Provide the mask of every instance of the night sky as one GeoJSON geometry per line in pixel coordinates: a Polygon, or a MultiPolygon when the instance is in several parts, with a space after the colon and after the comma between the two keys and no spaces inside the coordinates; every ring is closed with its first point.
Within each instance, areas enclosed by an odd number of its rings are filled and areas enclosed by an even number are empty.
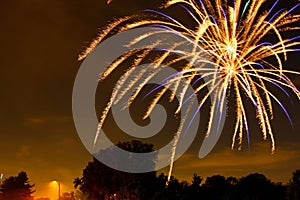
{"type": "MultiPolygon", "coordinates": [[[[14,175],[21,171],[27,171],[31,182],[36,184],[34,196],[56,197],[56,189],[48,183],[55,179],[61,180],[63,193],[74,189],[72,183],[75,177],[80,177],[87,162],[91,160],[91,156],[81,142],[76,132],[72,117],[72,87],[81,62],[77,61],[78,56],[97,34],[98,30],[114,18],[139,12],[146,8],[156,8],[163,2],[159,0],[132,0],[128,1],[120,0],[114,0],[108,6],[104,0],[88,0],[84,1],[64,0],[33,0],[27,1],[15,0],[1,2],[0,13],[1,34],[0,41],[1,70],[0,77],[1,104],[0,121],[0,172],[6,177],[14,175]]],[[[251,137],[251,151],[245,144],[241,152],[230,150],[233,127],[229,124],[234,122],[230,116],[234,111],[229,112],[229,117],[217,146],[206,158],[200,160],[197,156],[205,131],[207,120],[206,112],[201,113],[201,121],[199,133],[195,141],[186,153],[175,164],[174,175],[178,178],[190,181],[194,172],[201,176],[205,177],[217,174],[240,177],[253,172],[264,173],[268,178],[285,183],[289,180],[293,171],[300,168],[300,105],[295,96],[288,98],[278,91],[278,93],[290,114],[293,124],[292,128],[281,109],[275,105],[275,116],[272,125],[277,147],[275,155],[270,154],[270,140],[264,141],[258,128],[253,109],[249,114],[251,137]]],[[[290,53],[285,66],[289,69],[299,71],[299,53],[290,53]]],[[[110,129],[113,135],[116,128],[109,124],[105,127],[110,129]]],[[[291,77],[299,88],[300,78],[291,77]]],[[[163,141],[154,139],[153,143],[159,145],[163,141]]],[[[295,5],[297,0],[289,0],[291,5],[295,5]]],[[[167,168],[162,171],[167,173],[167,168]]],[[[277,9],[283,6],[279,4],[277,9]]]]}

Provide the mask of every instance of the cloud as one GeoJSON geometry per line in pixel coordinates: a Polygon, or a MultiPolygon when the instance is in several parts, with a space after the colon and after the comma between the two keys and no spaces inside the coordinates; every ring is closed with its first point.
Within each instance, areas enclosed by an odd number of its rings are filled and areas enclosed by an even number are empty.
{"type": "Polygon", "coordinates": [[[30,151],[31,147],[28,145],[22,145],[20,146],[19,147],[17,151],[16,150],[16,155],[17,159],[26,158],[24,157],[29,157],[31,155],[30,151]]]}
{"type": "Polygon", "coordinates": [[[221,151],[212,153],[203,159],[199,159],[195,154],[184,154],[175,164],[174,173],[175,177],[186,180],[195,172],[199,175],[205,177],[220,174],[226,176],[233,176],[240,177],[256,172],[265,174],[274,181],[287,182],[291,176],[291,174],[300,164],[299,158],[300,156],[300,150],[292,148],[278,148],[275,154],[271,156],[269,143],[265,142],[266,143],[260,143],[254,147],[251,152],[246,151],[238,152],[228,149],[221,151]]]}
{"type": "Polygon", "coordinates": [[[25,124],[30,125],[36,125],[48,123],[67,123],[72,121],[74,119],[71,116],[63,115],[59,116],[46,116],[30,117],[25,118],[25,124]]]}

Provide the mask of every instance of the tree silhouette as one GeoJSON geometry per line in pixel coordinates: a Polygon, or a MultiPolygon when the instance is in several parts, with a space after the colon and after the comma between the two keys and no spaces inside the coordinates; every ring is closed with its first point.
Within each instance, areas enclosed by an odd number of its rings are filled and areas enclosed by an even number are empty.
{"type": "Polygon", "coordinates": [[[293,174],[292,178],[289,183],[287,189],[287,199],[290,200],[299,200],[300,198],[300,170],[296,170],[298,171],[293,172],[293,174]]]}
{"type": "Polygon", "coordinates": [[[183,188],[186,188],[187,184],[186,182],[179,182],[179,180],[172,176],[171,177],[168,183],[166,190],[167,197],[170,199],[180,199],[180,198],[183,188]]]}
{"type": "Polygon", "coordinates": [[[192,200],[197,199],[202,196],[202,187],[200,186],[202,182],[203,178],[194,173],[192,180],[192,184],[187,187],[183,188],[183,190],[184,196],[183,194],[184,199],[188,200],[192,200]]]}
{"type": "Polygon", "coordinates": [[[60,200],[79,200],[79,198],[77,198],[75,192],[64,192],[60,198],[60,200]]]}
{"type": "Polygon", "coordinates": [[[161,173],[156,179],[156,190],[153,196],[153,200],[167,199],[166,198],[166,185],[168,177],[163,173],[161,173]]]}
{"type": "Polygon", "coordinates": [[[33,197],[30,195],[35,192],[31,189],[34,187],[34,183],[32,186],[29,182],[29,180],[26,173],[25,172],[21,172],[16,176],[12,176],[5,179],[3,181],[0,187],[0,199],[3,200],[33,200],[33,197]]]}
{"type": "Polygon", "coordinates": [[[292,183],[298,185],[300,185],[300,170],[296,170],[298,171],[293,172],[292,183]]]}
{"type": "Polygon", "coordinates": [[[205,184],[203,186],[204,194],[205,198],[214,200],[223,199],[230,199],[231,194],[230,187],[231,189],[230,184],[227,179],[223,176],[219,175],[213,175],[215,176],[207,177],[205,184]]]}
{"type": "Polygon", "coordinates": [[[279,184],[275,184],[273,183],[262,174],[256,173],[249,175],[245,177],[242,177],[237,185],[237,199],[261,200],[270,199],[276,199],[280,200],[285,199],[285,188],[279,184]]]}
{"type": "MultiPolygon", "coordinates": [[[[83,175],[81,178],[77,178],[73,181],[75,188],[79,188],[80,191],[88,195],[88,199],[98,200],[109,199],[147,199],[153,195],[156,187],[156,172],[142,173],[137,174],[121,172],[106,166],[97,160],[98,159],[93,158],[93,161],[88,163],[86,167],[83,171],[83,175]]],[[[123,149],[131,152],[140,153],[153,152],[153,145],[147,144],[137,141],[132,141],[130,142],[120,142],[116,145],[123,149]]],[[[108,159],[115,159],[116,164],[122,164],[121,160],[119,161],[113,157],[109,157],[109,155],[115,155],[111,152],[113,151],[112,147],[103,152],[100,152],[103,157],[103,155],[108,156],[107,160],[108,159]]],[[[152,159],[153,165],[155,165],[155,158],[152,159]]]]}

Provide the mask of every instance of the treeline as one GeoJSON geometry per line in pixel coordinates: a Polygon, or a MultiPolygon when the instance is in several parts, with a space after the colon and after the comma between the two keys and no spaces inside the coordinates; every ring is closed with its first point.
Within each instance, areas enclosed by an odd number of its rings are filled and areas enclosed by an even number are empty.
{"type": "MultiPolygon", "coordinates": [[[[136,174],[121,172],[108,167],[103,164],[96,159],[92,159],[94,160],[88,164],[84,170],[81,178],[76,178],[74,182],[74,187],[79,190],[81,194],[85,194],[85,198],[89,200],[179,200],[193,200],[197,199],[210,200],[294,200],[300,200],[300,169],[294,172],[290,181],[286,186],[280,183],[274,183],[263,174],[255,173],[239,178],[216,175],[209,177],[204,181],[202,177],[194,174],[190,184],[186,180],[180,181],[173,176],[168,183],[166,175],[162,174],[158,175],[154,172],[140,174],[136,174]]],[[[153,146],[136,141],[120,143],[116,145],[128,151],[142,153],[153,151],[153,146]]],[[[112,154],[109,151],[104,154],[106,155],[112,154]]],[[[64,199],[67,200],[75,200],[73,199],[64,199]]]]}
{"type": "MultiPolygon", "coordinates": [[[[132,173],[127,173],[115,170],[106,166],[94,158],[93,161],[89,162],[83,171],[82,177],[74,179],[74,184],[75,192],[63,193],[59,200],[193,200],[197,199],[212,200],[300,200],[300,170],[294,171],[288,184],[274,183],[263,174],[255,173],[240,178],[217,175],[207,177],[205,181],[201,176],[195,174],[189,184],[186,180],[180,181],[174,177],[167,181],[167,176],[163,174],[158,174],[154,172],[136,174],[132,173]]],[[[0,188],[0,200],[51,200],[48,198],[34,198],[34,184],[30,183],[26,172],[21,172],[16,176],[11,176],[1,181],[0,188]]],[[[132,152],[148,152],[153,150],[153,146],[136,141],[120,143],[117,145],[132,152]]]]}
{"type": "MultiPolygon", "coordinates": [[[[90,170],[96,170],[104,166],[96,160],[88,164],[89,168],[85,169],[84,176],[74,182],[77,190],[74,192],[63,193],[59,200],[152,200],[193,200],[197,199],[210,200],[266,200],[270,199],[287,200],[300,200],[300,169],[294,172],[290,181],[286,186],[279,183],[274,183],[262,174],[255,173],[238,179],[234,177],[226,177],[219,175],[207,177],[204,183],[202,178],[195,173],[190,184],[186,181],[180,181],[173,176],[167,185],[167,177],[163,173],[155,177],[155,173],[135,174],[129,174],[116,171],[116,175],[108,176],[104,174],[100,176],[96,175],[92,177],[87,176],[90,170]]],[[[34,198],[34,184],[30,184],[26,172],[21,172],[16,176],[8,177],[0,184],[0,200],[51,200],[48,198],[34,198]]],[[[101,171],[104,173],[109,171],[101,171]]],[[[112,169],[106,168],[110,171],[112,169]]]]}
{"type": "MultiPolygon", "coordinates": [[[[193,200],[197,199],[210,200],[266,200],[270,199],[275,200],[300,200],[300,170],[295,171],[291,180],[287,185],[273,182],[267,178],[263,174],[255,173],[249,175],[241,178],[229,177],[218,175],[207,177],[205,181],[195,173],[190,184],[185,181],[180,181],[174,177],[167,183],[167,176],[163,174],[157,176],[153,173],[137,174],[130,174],[118,172],[114,175],[109,173],[109,176],[103,175],[108,173],[104,170],[102,176],[89,177],[88,171],[96,170],[102,164],[95,160],[87,168],[82,178],[75,181],[75,186],[84,194],[86,194],[86,199],[97,200],[107,200],[111,199],[116,200],[193,200]]],[[[75,199],[63,199],[66,200],[76,200],[75,199]]]]}

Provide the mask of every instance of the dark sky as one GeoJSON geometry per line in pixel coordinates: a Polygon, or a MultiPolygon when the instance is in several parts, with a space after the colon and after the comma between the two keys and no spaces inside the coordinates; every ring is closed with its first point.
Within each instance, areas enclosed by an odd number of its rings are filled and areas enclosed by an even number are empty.
{"type": "MultiPolygon", "coordinates": [[[[73,82],[81,63],[77,61],[77,56],[97,34],[98,30],[115,17],[119,17],[137,12],[147,8],[156,8],[163,1],[129,0],[131,1],[115,0],[108,6],[104,0],[88,0],[84,1],[64,0],[33,0],[27,1],[15,0],[1,2],[0,13],[1,34],[0,41],[1,70],[0,77],[1,104],[0,121],[0,173],[4,173],[5,177],[15,175],[22,170],[26,171],[29,175],[31,182],[36,184],[36,196],[56,196],[56,189],[50,187],[49,182],[54,179],[59,179],[62,183],[63,192],[72,190],[72,182],[74,178],[80,176],[84,167],[91,158],[78,137],[73,123],[71,103],[73,82]]],[[[230,145],[232,130],[231,126],[225,126],[222,136],[215,150],[208,156],[201,160],[197,158],[201,137],[199,136],[187,153],[175,163],[175,176],[187,180],[191,179],[193,171],[204,177],[216,174],[239,177],[254,172],[264,173],[270,178],[275,181],[287,182],[293,171],[300,168],[300,119],[299,114],[300,110],[299,101],[292,97],[293,104],[284,97],[283,99],[294,123],[294,128],[291,128],[281,110],[275,106],[275,118],[272,122],[277,144],[276,155],[270,156],[270,141],[263,142],[258,129],[255,125],[251,128],[253,140],[250,153],[246,145],[243,152],[230,151],[230,145]]],[[[299,54],[289,54],[289,59],[286,65],[291,69],[299,71],[299,54]]],[[[295,79],[296,85],[300,86],[300,79],[295,79]]],[[[255,117],[250,115],[250,120],[255,123],[255,117]]],[[[205,130],[205,124],[201,129],[205,130]]],[[[296,3],[296,0],[290,1],[296,3]]]]}

